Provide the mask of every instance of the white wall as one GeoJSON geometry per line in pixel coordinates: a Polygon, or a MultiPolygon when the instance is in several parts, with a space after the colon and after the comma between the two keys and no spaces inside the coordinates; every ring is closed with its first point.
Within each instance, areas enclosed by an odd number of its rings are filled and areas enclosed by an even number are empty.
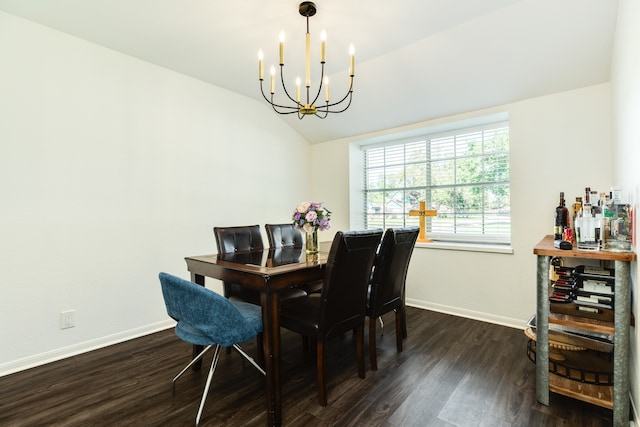
{"type": "Polygon", "coordinates": [[[311,197],[308,171],[309,144],[261,103],[0,12],[0,203],[0,288],[0,320],[1,328],[0,374],[169,325],[156,276],[161,270],[188,277],[184,256],[216,252],[212,226],[289,222],[292,209],[301,201],[311,197]],[[77,327],[60,331],[58,324],[59,311],[76,309],[77,327]]]}
{"type": "MultiPolygon", "coordinates": [[[[613,147],[614,177],[626,190],[637,209],[640,198],[640,170],[637,165],[640,158],[640,55],[640,3],[636,0],[620,0],[616,35],[612,65],[612,89],[614,142],[613,147]]],[[[640,349],[640,331],[638,327],[640,302],[637,279],[640,271],[637,262],[632,265],[632,308],[636,321],[636,326],[631,328],[631,377],[631,391],[636,423],[640,414],[640,365],[639,361],[640,349]]],[[[637,238],[637,223],[636,219],[635,235],[637,238]]]]}
{"type": "MultiPolygon", "coordinates": [[[[523,327],[528,318],[535,313],[536,281],[534,247],[544,235],[552,233],[554,211],[560,191],[564,191],[569,202],[582,195],[586,186],[607,192],[612,184],[610,101],[610,84],[601,84],[576,90],[418,124],[397,131],[405,131],[500,112],[508,112],[510,117],[511,162],[512,254],[503,254],[431,249],[419,245],[414,252],[407,280],[407,300],[409,304],[516,327],[523,327]]],[[[344,156],[361,156],[359,151],[349,147],[381,136],[373,134],[356,139],[335,141],[312,146],[314,176],[327,176],[314,182],[314,192],[321,195],[340,216],[350,211],[348,188],[355,191],[363,174],[355,174],[349,183],[348,160],[344,156]]]]}

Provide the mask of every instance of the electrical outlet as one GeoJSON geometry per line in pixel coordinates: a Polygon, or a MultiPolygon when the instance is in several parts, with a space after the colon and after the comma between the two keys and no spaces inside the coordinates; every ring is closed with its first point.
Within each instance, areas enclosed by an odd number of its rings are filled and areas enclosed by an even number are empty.
{"type": "Polygon", "coordinates": [[[70,310],[59,313],[61,314],[59,319],[60,325],[60,329],[65,329],[75,327],[75,310],[70,310]]]}

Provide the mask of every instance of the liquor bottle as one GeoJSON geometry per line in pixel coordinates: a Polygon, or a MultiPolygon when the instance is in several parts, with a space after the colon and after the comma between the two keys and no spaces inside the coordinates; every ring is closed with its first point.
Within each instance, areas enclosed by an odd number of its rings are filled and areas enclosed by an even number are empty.
{"type": "Polygon", "coordinates": [[[599,195],[597,191],[591,190],[590,195],[591,211],[593,216],[596,217],[597,215],[602,213],[602,208],[600,199],[599,195]]]}
{"type": "Polygon", "coordinates": [[[572,221],[571,225],[575,232],[576,226],[577,228],[576,219],[582,215],[582,197],[576,197],[576,201],[575,202],[572,206],[572,221]]]}
{"type": "Polygon", "coordinates": [[[590,195],[591,191],[590,187],[585,187],[585,195],[584,204],[590,204],[590,195]]]}
{"type": "Polygon", "coordinates": [[[565,206],[564,192],[560,192],[559,200],[559,204],[556,208],[555,213],[554,240],[562,240],[565,228],[567,228],[570,226],[569,221],[570,219],[568,210],[565,206]]]}

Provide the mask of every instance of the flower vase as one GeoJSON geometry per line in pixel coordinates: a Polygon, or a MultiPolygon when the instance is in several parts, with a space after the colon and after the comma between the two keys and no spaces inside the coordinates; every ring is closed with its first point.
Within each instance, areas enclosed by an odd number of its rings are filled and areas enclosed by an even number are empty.
{"type": "Polygon", "coordinates": [[[306,235],[306,253],[309,254],[313,254],[318,253],[319,249],[318,248],[318,237],[317,230],[313,230],[312,232],[307,232],[306,235]]]}

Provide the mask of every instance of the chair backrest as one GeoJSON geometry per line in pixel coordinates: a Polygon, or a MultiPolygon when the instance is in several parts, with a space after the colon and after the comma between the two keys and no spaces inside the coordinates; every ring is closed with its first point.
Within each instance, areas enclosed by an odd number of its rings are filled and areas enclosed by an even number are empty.
{"type": "Polygon", "coordinates": [[[338,232],[335,236],[328,256],[322,290],[318,336],[318,340],[325,340],[353,329],[356,325],[364,323],[367,289],[376,251],[382,236],[382,229],[375,230],[338,232]]]}
{"type": "Polygon", "coordinates": [[[177,335],[183,340],[193,344],[204,345],[217,344],[228,346],[246,341],[255,337],[262,330],[256,330],[235,306],[227,299],[211,290],[197,284],[166,273],[160,272],[159,277],[163,295],[168,315],[178,322],[175,329],[177,335]]]}
{"type": "Polygon", "coordinates": [[[288,223],[286,224],[266,224],[265,227],[270,248],[275,249],[286,247],[297,248],[303,248],[303,237],[301,232],[293,223],[288,223]]]}
{"type": "MultiPolygon", "coordinates": [[[[252,252],[258,252],[264,249],[262,237],[259,225],[251,225],[249,226],[215,227],[213,229],[217,247],[218,255],[223,254],[243,253],[248,254],[252,252]]],[[[260,303],[260,293],[252,289],[247,289],[243,286],[237,283],[223,281],[224,294],[228,298],[232,297],[237,299],[259,305],[260,303]]]]}
{"type": "Polygon", "coordinates": [[[217,246],[218,253],[229,253],[245,251],[256,251],[263,250],[264,247],[259,225],[252,225],[250,226],[218,227],[213,228],[217,246]]]}
{"type": "Polygon", "coordinates": [[[419,227],[407,227],[405,228],[390,228],[386,230],[374,264],[368,310],[368,314],[375,318],[401,306],[409,263],[419,232],[419,227]]]}

